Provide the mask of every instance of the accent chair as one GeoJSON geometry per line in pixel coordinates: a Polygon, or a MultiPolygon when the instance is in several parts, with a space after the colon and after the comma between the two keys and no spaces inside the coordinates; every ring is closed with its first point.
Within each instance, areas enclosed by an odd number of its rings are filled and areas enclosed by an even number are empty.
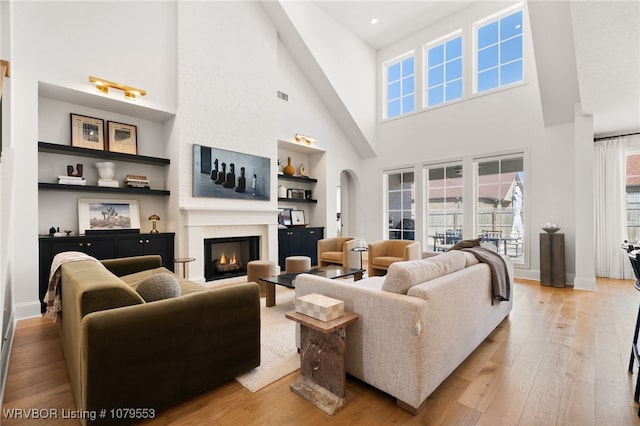
{"type": "Polygon", "coordinates": [[[392,263],[400,261],[415,260],[421,259],[422,255],[420,243],[412,240],[383,240],[374,242],[368,244],[368,276],[379,276],[386,275],[387,270],[392,263]]]}
{"type": "Polygon", "coordinates": [[[318,262],[320,267],[334,264],[352,268],[359,268],[360,262],[360,254],[352,250],[355,246],[355,239],[352,237],[335,237],[318,240],[317,244],[318,258],[318,262]]]}

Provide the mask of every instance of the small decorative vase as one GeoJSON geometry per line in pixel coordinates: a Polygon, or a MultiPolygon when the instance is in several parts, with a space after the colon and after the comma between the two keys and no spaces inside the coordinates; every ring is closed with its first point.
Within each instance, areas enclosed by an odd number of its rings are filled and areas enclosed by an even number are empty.
{"type": "Polygon", "coordinates": [[[288,162],[287,166],[284,167],[283,172],[285,175],[292,176],[295,174],[295,169],[293,165],[291,163],[291,157],[288,157],[288,162]]]}
{"type": "Polygon", "coordinates": [[[115,173],[115,163],[111,162],[98,162],[94,164],[97,168],[100,179],[109,180],[113,180],[115,173]]]}
{"type": "Polygon", "coordinates": [[[281,185],[279,185],[278,188],[278,197],[281,198],[287,198],[287,188],[281,185]]]}
{"type": "Polygon", "coordinates": [[[302,176],[306,176],[306,169],[304,163],[301,163],[299,166],[299,175],[302,176]]]}

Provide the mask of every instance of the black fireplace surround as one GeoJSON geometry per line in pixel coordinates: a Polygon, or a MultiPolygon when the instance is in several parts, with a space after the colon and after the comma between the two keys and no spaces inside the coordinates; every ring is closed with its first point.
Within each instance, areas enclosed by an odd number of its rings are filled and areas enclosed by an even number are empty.
{"type": "Polygon", "coordinates": [[[247,275],[247,262],[254,260],[258,260],[260,256],[260,236],[244,236],[242,237],[208,238],[204,240],[205,280],[210,281],[247,275]]]}

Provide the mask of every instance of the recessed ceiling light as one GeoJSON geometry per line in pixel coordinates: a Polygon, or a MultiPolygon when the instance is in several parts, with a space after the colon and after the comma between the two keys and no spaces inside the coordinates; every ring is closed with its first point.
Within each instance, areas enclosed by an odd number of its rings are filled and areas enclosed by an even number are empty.
{"type": "Polygon", "coordinates": [[[370,21],[371,24],[374,25],[378,23],[378,19],[374,17],[375,18],[371,18],[370,21]]]}

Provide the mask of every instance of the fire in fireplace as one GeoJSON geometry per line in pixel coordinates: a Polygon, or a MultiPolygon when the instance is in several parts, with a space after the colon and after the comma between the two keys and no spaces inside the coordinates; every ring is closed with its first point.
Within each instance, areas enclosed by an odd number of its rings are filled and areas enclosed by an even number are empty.
{"type": "Polygon", "coordinates": [[[205,258],[205,277],[206,281],[229,278],[248,274],[246,265],[249,261],[259,259],[259,254],[260,236],[249,236],[247,237],[209,238],[204,240],[205,258]]]}

